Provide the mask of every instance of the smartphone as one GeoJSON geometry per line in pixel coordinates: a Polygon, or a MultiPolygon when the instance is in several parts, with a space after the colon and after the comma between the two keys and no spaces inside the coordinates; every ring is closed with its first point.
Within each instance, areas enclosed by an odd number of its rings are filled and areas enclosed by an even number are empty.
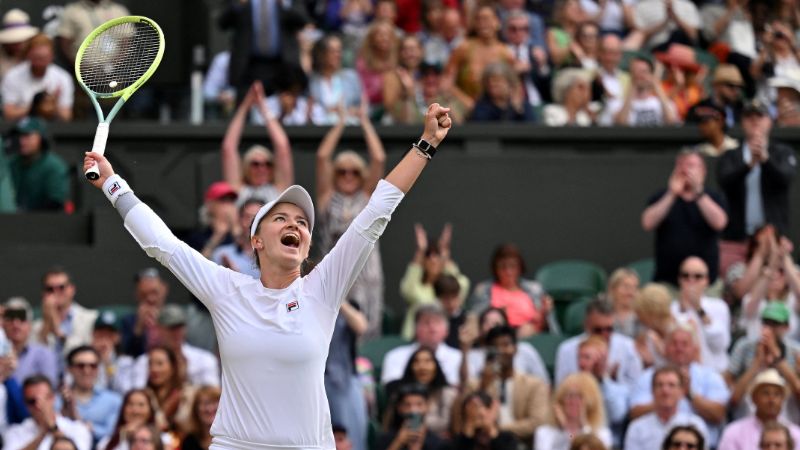
{"type": "Polygon", "coordinates": [[[408,426],[411,430],[416,431],[420,429],[422,425],[423,421],[423,417],[421,413],[411,413],[407,415],[407,420],[408,426]]]}

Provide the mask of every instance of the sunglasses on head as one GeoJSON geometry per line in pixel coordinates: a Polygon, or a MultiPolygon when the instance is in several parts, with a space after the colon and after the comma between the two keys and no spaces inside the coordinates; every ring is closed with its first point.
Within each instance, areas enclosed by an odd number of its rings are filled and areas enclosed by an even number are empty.
{"type": "Polygon", "coordinates": [[[704,279],[708,276],[707,275],[706,273],[694,272],[681,272],[680,274],[680,278],[686,280],[695,280],[695,281],[704,279]]]}
{"type": "Polygon", "coordinates": [[[270,161],[250,161],[249,164],[250,167],[263,167],[268,168],[273,166],[272,162],[270,161]]]}
{"type": "Polygon", "coordinates": [[[335,170],[337,176],[343,176],[347,175],[360,176],[360,171],[357,169],[348,169],[340,168],[335,170]]]}
{"type": "Polygon", "coordinates": [[[51,293],[58,291],[58,292],[62,292],[67,288],[69,284],[67,283],[63,283],[65,284],[53,285],[47,285],[43,288],[46,292],[51,293]]]}

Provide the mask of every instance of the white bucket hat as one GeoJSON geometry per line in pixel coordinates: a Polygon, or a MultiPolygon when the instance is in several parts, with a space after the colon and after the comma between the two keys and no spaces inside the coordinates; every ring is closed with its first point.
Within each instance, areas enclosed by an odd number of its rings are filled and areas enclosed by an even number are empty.
{"type": "Polygon", "coordinates": [[[0,31],[0,44],[8,44],[24,42],[36,35],[39,31],[39,29],[30,25],[30,18],[28,14],[21,10],[16,8],[8,11],[3,15],[2,24],[0,31]]]}
{"type": "Polygon", "coordinates": [[[269,212],[274,206],[280,203],[290,203],[296,205],[304,212],[309,223],[309,233],[313,232],[315,218],[314,207],[311,197],[305,189],[298,185],[293,185],[285,190],[275,199],[260,208],[255,217],[251,225],[250,234],[251,239],[255,234],[260,222],[269,212]]]}

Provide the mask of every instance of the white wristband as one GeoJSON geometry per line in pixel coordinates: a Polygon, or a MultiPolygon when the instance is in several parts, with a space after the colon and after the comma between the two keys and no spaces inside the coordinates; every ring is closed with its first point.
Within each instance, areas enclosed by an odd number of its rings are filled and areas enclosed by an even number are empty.
{"type": "Polygon", "coordinates": [[[105,181],[102,188],[104,193],[113,206],[115,206],[117,199],[124,194],[132,191],[127,182],[120,176],[118,174],[114,174],[105,181]]]}

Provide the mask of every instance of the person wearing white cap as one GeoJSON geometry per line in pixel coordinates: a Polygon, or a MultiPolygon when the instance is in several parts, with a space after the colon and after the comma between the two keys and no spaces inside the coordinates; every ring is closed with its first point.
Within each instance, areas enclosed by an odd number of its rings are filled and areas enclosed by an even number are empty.
{"type": "MultiPolygon", "coordinates": [[[[740,419],[729,424],[722,435],[719,445],[717,450],[742,450],[759,448],[759,443],[764,425],[769,422],[777,421],[787,426],[791,435],[796,443],[800,443],[800,427],[780,417],[783,406],[790,392],[785,381],[776,369],[768,368],[759,373],[752,382],[750,389],[750,396],[755,406],[755,410],[753,415],[740,419]]],[[[800,449],[796,445],[795,450],[800,449]]]]}
{"type": "Polygon", "coordinates": [[[22,10],[14,8],[6,12],[3,16],[0,28],[0,79],[14,66],[22,62],[25,57],[26,42],[39,32],[38,28],[31,26],[30,23],[29,15],[22,10]]]}
{"type": "Polygon", "coordinates": [[[90,182],[104,192],[123,218],[125,226],[145,252],[166,266],[210,310],[218,340],[222,371],[222,394],[217,415],[211,428],[212,442],[210,449],[273,450],[333,450],[335,446],[324,385],[324,367],[336,317],[344,297],[388,223],[394,210],[429,162],[452,125],[448,109],[434,103],[428,107],[422,136],[375,190],[370,201],[354,220],[328,255],[307,275],[302,276],[301,267],[308,255],[314,224],[314,205],[306,190],[294,184],[259,210],[250,229],[251,241],[260,270],[260,279],[229,270],[210,261],[178,239],[149,207],[138,199],[124,179],[116,175],[106,157],[92,152],[85,153],[84,169],[99,165],[100,179],[90,182]]]}

